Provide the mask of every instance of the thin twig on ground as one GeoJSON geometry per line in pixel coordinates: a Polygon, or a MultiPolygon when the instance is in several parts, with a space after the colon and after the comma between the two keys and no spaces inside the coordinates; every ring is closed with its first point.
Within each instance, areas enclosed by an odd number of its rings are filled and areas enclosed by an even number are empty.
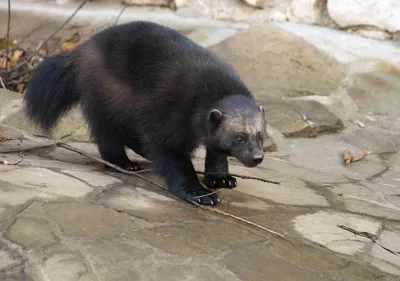
{"type": "Polygon", "coordinates": [[[3,80],[1,76],[0,77],[0,83],[2,87],[2,88],[7,89],[3,80]]]}
{"type": "Polygon", "coordinates": [[[3,88],[4,86],[5,90],[8,84],[8,75],[9,57],[9,52],[10,38],[11,20],[11,0],[8,0],[8,17],[7,26],[6,45],[6,59],[5,57],[6,62],[5,67],[6,67],[5,72],[5,81],[3,88]]]}
{"type": "Polygon", "coordinates": [[[126,8],[127,6],[124,5],[124,6],[121,10],[118,16],[117,17],[115,23],[114,21],[114,25],[117,25],[120,18],[122,14],[126,8]]]}
{"type": "Polygon", "coordinates": [[[18,161],[13,163],[11,163],[6,160],[0,160],[0,164],[7,165],[17,165],[21,163],[24,159],[24,157],[25,155],[21,152],[19,156],[22,158],[18,161]]]}
{"type": "MultiPolygon", "coordinates": [[[[136,177],[145,181],[164,190],[168,190],[167,188],[141,175],[137,172],[128,171],[121,168],[113,164],[99,158],[95,156],[90,155],[83,151],[64,143],[59,142],[57,145],[58,146],[71,151],[75,152],[79,154],[87,157],[92,160],[96,161],[114,169],[124,174],[136,176],[136,177]]],[[[224,216],[229,217],[247,224],[263,230],[275,235],[281,238],[285,239],[284,235],[275,231],[269,229],[260,225],[240,217],[220,210],[212,207],[201,205],[195,202],[191,201],[186,201],[204,210],[220,214],[224,216]]]]}
{"type": "Polygon", "coordinates": [[[210,173],[206,172],[196,171],[196,173],[206,175],[223,176],[227,176],[229,175],[233,177],[239,177],[237,178],[247,179],[256,180],[264,182],[269,183],[280,185],[282,183],[279,181],[274,181],[263,178],[258,177],[248,176],[238,174],[228,173],[230,174],[216,173],[210,173]]]}
{"type": "Polygon", "coordinates": [[[368,232],[364,232],[358,231],[350,227],[343,225],[338,225],[336,226],[344,230],[352,233],[355,235],[363,237],[368,239],[375,243],[381,247],[385,250],[389,252],[394,255],[399,256],[400,254],[400,252],[396,251],[394,251],[384,246],[376,240],[378,240],[378,237],[375,235],[368,232]]]}
{"type": "Polygon", "coordinates": [[[85,152],[67,144],[58,141],[57,146],[58,146],[68,150],[73,151],[105,165],[125,174],[132,175],[142,180],[154,185],[163,189],[167,189],[165,187],[141,175],[136,172],[130,171],[125,170],[109,162],[95,156],[90,155],[85,152]]]}
{"type": "MultiPolygon", "coordinates": [[[[220,177],[227,176],[238,177],[238,178],[255,180],[270,183],[280,185],[281,183],[280,181],[276,181],[270,180],[264,178],[258,177],[248,176],[237,174],[231,173],[227,174],[219,173],[211,173],[199,171],[196,170],[197,175],[198,174],[207,175],[222,176],[220,177]]],[[[144,170],[140,170],[136,172],[138,173],[145,173],[150,172],[155,170],[153,169],[146,169],[144,170]]]]}
{"type": "Polygon", "coordinates": [[[0,143],[8,141],[12,141],[15,140],[20,142],[21,143],[23,142],[22,139],[18,138],[10,138],[2,136],[0,136],[0,143]]]}
{"type": "Polygon", "coordinates": [[[27,60],[25,60],[19,64],[15,67],[15,70],[19,70],[22,66],[24,66],[26,62],[28,62],[35,56],[36,56],[40,49],[50,41],[60,30],[66,26],[79,11],[89,0],[84,0],[78,7],[70,17],[58,28],[45,40],[43,41],[29,57],[27,60]]]}

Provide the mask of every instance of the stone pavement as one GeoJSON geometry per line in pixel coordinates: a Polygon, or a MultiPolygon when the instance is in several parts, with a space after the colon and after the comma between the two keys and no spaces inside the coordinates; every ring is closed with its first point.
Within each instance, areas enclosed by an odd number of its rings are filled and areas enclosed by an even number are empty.
{"type": "MultiPolygon", "coordinates": [[[[286,235],[284,240],[263,230],[198,208],[176,199],[167,192],[133,177],[104,170],[102,166],[74,152],[55,146],[53,141],[35,135],[39,133],[25,118],[21,106],[22,95],[0,90],[0,136],[24,139],[0,142],[0,160],[15,163],[21,159],[20,152],[24,151],[23,161],[17,165],[0,165],[0,280],[101,281],[150,280],[295,280],[304,281],[325,280],[362,281],[377,280],[394,281],[400,278],[400,115],[400,71],[395,60],[388,59],[393,46],[366,39],[353,39],[339,48],[340,34],[321,31],[318,38],[303,39],[305,32],[315,32],[315,27],[301,31],[303,27],[268,25],[255,25],[210,48],[230,59],[267,110],[271,140],[264,162],[258,168],[248,169],[231,159],[231,173],[283,181],[280,186],[255,180],[238,179],[238,189],[220,191],[221,204],[217,208],[286,235]],[[342,152],[347,147],[354,156],[368,150],[373,152],[359,162],[344,166],[342,152]],[[355,58],[352,47],[364,43],[375,47],[371,58],[361,51],[355,58]],[[323,40],[325,35],[336,39],[335,45],[323,40]]],[[[78,109],[64,119],[55,136],[92,155],[98,155],[96,147],[88,141],[85,124],[78,109]]],[[[199,149],[194,158],[196,169],[203,170],[205,152],[199,149]]],[[[162,180],[151,172],[148,177],[161,184],[162,180]]],[[[132,153],[130,157],[145,161],[132,153]]],[[[144,162],[146,168],[152,164],[144,162]]]]}

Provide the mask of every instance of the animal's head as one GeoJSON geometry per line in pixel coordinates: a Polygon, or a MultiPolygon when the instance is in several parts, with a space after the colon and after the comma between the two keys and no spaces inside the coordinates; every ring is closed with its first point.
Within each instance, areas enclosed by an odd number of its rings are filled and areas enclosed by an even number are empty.
{"type": "Polygon", "coordinates": [[[264,140],[267,136],[265,114],[263,107],[257,105],[247,98],[238,98],[222,102],[218,107],[213,109],[208,112],[207,121],[208,134],[207,141],[207,145],[218,152],[236,158],[247,167],[255,167],[263,161],[264,155],[263,146],[264,140]]]}

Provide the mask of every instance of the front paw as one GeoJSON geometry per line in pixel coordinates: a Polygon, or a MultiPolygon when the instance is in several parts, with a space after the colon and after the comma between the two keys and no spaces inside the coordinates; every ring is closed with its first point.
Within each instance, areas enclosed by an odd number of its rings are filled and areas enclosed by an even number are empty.
{"type": "Polygon", "coordinates": [[[215,206],[221,201],[216,193],[212,193],[213,191],[205,189],[201,184],[198,188],[192,189],[190,191],[182,189],[179,189],[174,192],[174,190],[169,190],[173,193],[183,199],[187,201],[191,201],[201,205],[215,206]]]}
{"type": "Polygon", "coordinates": [[[191,201],[197,203],[201,205],[215,206],[221,201],[216,193],[212,193],[212,191],[204,189],[205,190],[201,190],[194,192],[188,193],[186,197],[186,200],[191,201]]]}
{"type": "Polygon", "coordinates": [[[203,179],[203,183],[209,188],[212,189],[223,188],[227,188],[231,189],[236,187],[237,185],[237,180],[233,177],[229,175],[225,176],[205,175],[203,179]]]}
{"type": "MultiPolygon", "coordinates": [[[[140,165],[135,162],[129,161],[130,162],[120,165],[116,165],[119,167],[127,171],[137,171],[141,170],[141,169],[140,165]]],[[[105,168],[114,172],[120,172],[112,167],[105,165],[105,168]]]]}

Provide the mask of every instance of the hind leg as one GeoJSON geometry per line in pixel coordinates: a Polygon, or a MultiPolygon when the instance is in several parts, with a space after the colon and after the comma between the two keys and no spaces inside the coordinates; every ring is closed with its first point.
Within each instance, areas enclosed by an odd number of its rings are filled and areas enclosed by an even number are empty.
{"type": "MultiPolygon", "coordinates": [[[[131,171],[135,171],[140,169],[140,167],[137,163],[130,160],[126,154],[125,150],[124,139],[122,135],[120,134],[121,130],[116,127],[107,125],[107,122],[103,122],[100,124],[92,124],[92,129],[91,127],[92,134],[98,146],[99,152],[102,159],[111,163],[125,170],[131,171]]],[[[107,170],[111,167],[106,166],[107,170]]]]}
{"type": "MultiPolygon", "coordinates": [[[[129,159],[126,154],[124,145],[120,143],[110,142],[99,142],[98,145],[99,151],[102,159],[111,163],[125,170],[131,171],[135,171],[140,170],[139,164],[129,159]]],[[[104,166],[108,169],[116,170],[108,166],[104,166]]]]}
{"type": "Polygon", "coordinates": [[[128,139],[126,143],[126,146],[133,151],[138,155],[146,159],[147,159],[146,155],[146,151],[145,147],[142,143],[140,138],[136,136],[133,136],[128,139]]]}

